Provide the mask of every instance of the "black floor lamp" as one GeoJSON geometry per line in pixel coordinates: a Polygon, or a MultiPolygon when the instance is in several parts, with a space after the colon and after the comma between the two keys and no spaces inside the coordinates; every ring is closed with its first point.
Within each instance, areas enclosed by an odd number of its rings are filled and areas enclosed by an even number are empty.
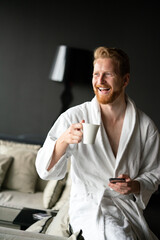
{"type": "Polygon", "coordinates": [[[61,113],[68,109],[69,106],[73,99],[72,90],[72,86],[75,84],[80,84],[87,85],[91,84],[92,80],[93,62],[93,52],[89,50],[70,47],[65,45],[61,45],[57,47],[57,49],[53,62],[51,72],[49,78],[54,81],[59,82],[64,84],[64,90],[62,93],[61,97],[62,107],[60,113],[61,113]]]}

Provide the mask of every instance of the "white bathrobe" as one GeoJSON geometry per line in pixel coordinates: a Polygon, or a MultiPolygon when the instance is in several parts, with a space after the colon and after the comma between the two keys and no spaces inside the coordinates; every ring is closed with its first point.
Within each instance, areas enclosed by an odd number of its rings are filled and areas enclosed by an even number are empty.
{"type": "Polygon", "coordinates": [[[99,105],[95,96],[93,100],[69,109],[59,117],[49,132],[43,147],[39,150],[36,161],[36,168],[41,178],[46,179],[60,179],[64,177],[67,169],[67,161],[71,156],[71,167],[72,187],[70,201],[70,207],[69,212],[70,222],[74,232],[76,232],[82,229],[85,240],[124,240],[129,239],[150,240],[157,239],[150,230],[143,216],[143,210],[146,206],[152,194],[157,188],[160,183],[160,139],[158,131],[151,119],[137,108],[131,99],[127,98],[127,106],[116,159],[113,153],[101,119],[101,114],[99,105]],[[49,172],[46,170],[51,158],[57,138],[72,124],[80,122],[83,118],[86,122],[100,124],[96,139],[95,144],[91,145],[87,145],[82,143],[76,144],[72,144],[68,147],[66,152],[58,162],[49,172]],[[131,179],[135,179],[140,182],[141,190],[139,195],[122,195],[112,190],[108,186],[108,179],[111,177],[117,177],[121,174],[128,174],[131,179]]]}

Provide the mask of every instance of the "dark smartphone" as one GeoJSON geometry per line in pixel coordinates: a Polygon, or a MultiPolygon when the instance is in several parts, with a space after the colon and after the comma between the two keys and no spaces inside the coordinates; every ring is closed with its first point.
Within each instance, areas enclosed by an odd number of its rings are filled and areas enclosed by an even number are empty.
{"type": "Polygon", "coordinates": [[[109,180],[111,183],[124,182],[125,182],[125,178],[110,178],[109,180]]]}

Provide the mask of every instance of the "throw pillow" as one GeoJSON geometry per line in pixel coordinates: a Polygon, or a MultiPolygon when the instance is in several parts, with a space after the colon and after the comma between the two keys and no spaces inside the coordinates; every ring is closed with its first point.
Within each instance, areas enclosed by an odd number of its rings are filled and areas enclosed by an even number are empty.
{"type": "Polygon", "coordinates": [[[23,148],[15,147],[14,148],[7,151],[8,156],[10,156],[14,157],[14,160],[6,175],[3,185],[3,187],[9,189],[27,193],[34,193],[35,189],[35,187],[38,175],[35,166],[35,162],[36,156],[37,154],[35,150],[31,150],[23,148]]]}
{"type": "Polygon", "coordinates": [[[69,228],[69,217],[68,213],[69,207],[69,202],[68,200],[58,212],[56,216],[52,222],[50,224],[47,229],[45,233],[50,235],[63,236],[68,237],[70,235],[69,228]]]}
{"type": "Polygon", "coordinates": [[[29,232],[40,233],[45,233],[48,227],[53,219],[52,215],[51,217],[46,217],[38,221],[33,224],[28,228],[25,230],[29,232]]]}
{"type": "MultiPolygon", "coordinates": [[[[40,220],[35,223],[28,228],[27,227],[26,231],[31,232],[38,233],[42,233],[48,235],[53,235],[59,237],[65,237],[65,239],[72,240],[84,240],[83,236],[82,235],[82,230],[78,231],[80,232],[73,233],[69,230],[71,230],[69,226],[69,215],[68,217],[69,202],[67,201],[57,214],[55,217],[47,217],[40,220]]],[[[45,237],[44,238],[45,240],[45,237]]]]}
{"type": "Polygon", "coordinates": [[[66,178],[67,180],[68,172],[65,177],[61,180],[52,180],[48,181],[48,182],[44,190],[43,195],[43,203],[45,208],[47,208],[51,209],[56,203],[59,199],[64,189],[66,182],[66,178]]]}
{"type": "Polygon", "coordinates": [[[68,176],[67,178],[65,187],[63,192],[62,193],[61,197],[60,198],[56,204],[55,204],[53,208],[52,206],[52,210],[60,210],[66,202],[70,199],[71,183],[71,171],[68,172],[68,176]]]}
{"type": "Polygon", "coordinates": [[[59,236],[68,237],[70,236],[69,225],[69,215],[68,217],[69,202],[67,201],[62,208],[57,214],[55,217],[46,217],[36,222],[26,229],[26,231],[39,233],[43,233],[45,234],[59,236]]]}
{"type": "Polygon", "coordinates": [[[10,165],[13,159],[14,158],[10,157],[0,154],[0,190],[2,185],[2,184],[5,178],[5,176],[10,165]]]}

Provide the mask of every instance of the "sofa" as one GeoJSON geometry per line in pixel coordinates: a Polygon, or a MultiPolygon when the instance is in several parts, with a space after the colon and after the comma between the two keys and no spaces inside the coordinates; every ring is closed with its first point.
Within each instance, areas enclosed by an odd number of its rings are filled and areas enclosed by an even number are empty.
{"type": "Polygon", "coordinates": [[[49,235],[45,235],[45,238],[43,234],[37,233],[28,232],[20,230],[11,229],[0,227],[0,239],[3,240],[34,240],[32,239],[37,240],[64,240],[68,239],[72,240],[74,239],[76,240],[76,237],[73,238],[73,236],[70,238],[54,236],[49,235]]]}
{"type": "Polygon", "coordinates": [[[67,190],[69,187],[69,177],[67,172],[65,179],[59,180],[52,180],[48,181],[40,179],[37,173],[35,166],[35,161],[37,152],[41,146],[39,145],[22,143],[4,140],[0,140],[0,206],[14,207],[15,208],[22,209],[24,206],[29,208],[46,209],[52,209],[59,210],[63,204],[65,200],[66,196],[66,191],[64,191],[67,182],[67,190]]]}
{"type": "Polygon", "coordinates": [[[36,222],[24,231],[16,229],[3,227],[0,227],[0,239],[9,240],[29,240],[33,239],[38,240],[42,239],[45,240],[84,240],[82,236],[82,231],[75,233],[71,233],[69,228],[68,211],[69,202],[68,200],[58,212],[56,216],[57,217],[46,217],[36,222]]]}
{"type": "Polygon", "coordinates": [[[55,237],[59,236],[63,239],[75,238],[76,234],[69,233],[68,228],[69,224],[68,215],[68,205],[71,185],[70,170],[70,163],[68,166],[68,171],[65,177],[61,180],[50,180],[48,181],[40,179],[35,168],[35,161],[37,153],[41,145],[10,141],[1,139],[0,142],[0,240],[3,235],[5,239],[14,239],[13,236],[22,236],[26,239],[29,239],[36,234],[36,239],[41,239],[42,232],[41,225],[46,228],[48,221],[47,217],[45,217],[41,220],[36,222],[30,227],[24,231],[18,229],[13,225],[8,228],[7,223],[5,226],[3,223],[13,222],[14,218],[20,213],[23,208],[36,209],[44,211],[44,209],[47,213],[58,212],[57,216],[53,216],[50,219],[50,224],[54,219],[54,224],[57,223],[52,229],[54,231],[45,232],[43,228],[43,234],[47,235],[46,239],[49,239],[48,235],[52,235],[52,239],[62,239],[55,237]],[[66,213],[67,218],[60,213],[66,213]],[[61,217],[61,220],[57,220],[59,219],[59,213],[61,217]],[[59,233],[57,229],[61,229],[59,233]],[[66,220],[64,225],[64,219],[66,220]]]}

